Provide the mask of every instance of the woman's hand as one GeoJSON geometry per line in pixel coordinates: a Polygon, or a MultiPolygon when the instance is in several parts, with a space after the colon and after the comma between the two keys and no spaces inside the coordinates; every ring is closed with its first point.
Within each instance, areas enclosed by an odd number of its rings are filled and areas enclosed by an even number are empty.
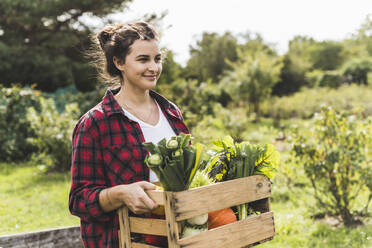
{"type": "Polygon", "coordinates": [[[157,185],[144,181],[134,183],[125,185],[120,185],[105,189],[101,191],[99,199],[101,206],[105,212],[109,212],[118,208],[125,204],[133,213],[138,214],[142,214],[151,211],[159,206],[146,194],[145,190],[151,190],[156,188],[157,185]]]}
{"type": "Polygon", "coordinates": [[[146,194],[145,190],[152,190],[156,188],[156,185],[145,181],[140,181],[142,182],[138,182],[126,185],[119,185],[123,187],[122,194],[119,194],[120,198],[131,211],[136,214],[140,214],[149,212],[154,209],[158,207],[158,205],[146,194]]]}

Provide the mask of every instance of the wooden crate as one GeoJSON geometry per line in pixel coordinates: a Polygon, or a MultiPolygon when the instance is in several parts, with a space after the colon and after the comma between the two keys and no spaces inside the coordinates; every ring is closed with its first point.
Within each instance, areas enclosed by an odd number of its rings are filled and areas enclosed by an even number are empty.
{"type": "Polygon", "coordinates": [[[176,248],[183,247],[194,248],[198,247],[203,248],[212,247],[216,248],[220,247],[222,248],[249,247],[272,239],[275,234],[275,230],[273,214],[270,210],[270,206],[271,186],[269,181],[265,176],[258,175],[219,183],[212,185],[196,188],[180,192],[148,191],[149,196],[160,205],[164,205],[166,217],[165,220],[133,217],[129,217],[128,212],[128,208],[124,207],[118,210],[120,226],[119,235],[120,248],[146,248],[156,247],[131,241],[131,233],[137,233],[159,235],[168,237],[168,244],[170,248],[176,248]],[[261,215],[251,216],[246,219],[229,224],[189,237],[180,239],[180,226],[178,222],[189,218],[217,210],[242,204],[243,203],[249,203],[256,211],[260,211],[261,215]]]}

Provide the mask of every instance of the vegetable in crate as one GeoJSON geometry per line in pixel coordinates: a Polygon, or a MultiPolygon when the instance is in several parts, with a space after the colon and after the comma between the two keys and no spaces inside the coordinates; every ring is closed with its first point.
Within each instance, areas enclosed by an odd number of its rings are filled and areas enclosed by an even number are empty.
{"type": "MultiPolygon", "coordinates": [[[[200,185],[202,183],[206,183],[196,179],[200,178],[199,174],[194,182],[193,180],[201,164],[203,147],[202,144],[190,145],[191,135],[182,133],[178,136],[172,137],[167,143],[165,139],[162,140],[156,145],[150,142],[144,143],[144,145],[150,153],[145,160],[146,165],[155,172],[159,179],[159,180],[165,191],[181,191],[189,189],[191,183],[200,185]]],[[[208,214],[204,214],[187,220],[183,224],[183,237],[207,230],[207,226],[208,214]]],[[[208,175],[203,178],[209,180],[208,175]]]]}
{"type": "Polygon", "coordinates": [[[237,221],[236,216],[232,209],[231,208],[227,208],[225,209],[219,210],[212,212],[209,213],[208,218],[208,229],[211,229],[228,224],[237,221]]]}
{"type": "MultiPolygon", "coordinates": [[[[212,156],[205,169],[210,177],[217,181],[223,181],[255,175],[264,175],[271,179],[275,176],[276,168],[279,164],[280,156],[275,147],[271,144],[260,145],[252,144],[248,142],[236,143],[234,141],[230,136],[226,136],[222,141],[213,141],[215,154],[212,156]]],[[[249,207],[248,203],[238,206],[239,221],[248,217],[248,212],[253,212],[249,207]]]]}
{"type": "Polygon", "coordinates": [[[180,191],[187,190],[194,176],[200,165],[203,148],[202,144],[190,145],[191,135],[182,133],[180,135],[172,137],[168,142],[164,138],[156,145],[150,142],[143,143],[145,147],[150,153],[145,159],[145,163],[149,168],[153,170],[158,177],[161,184],[165,191],[180,191]]]}
{"type": "MultiPolygon", "coordinates": [[[[185,238],[208,230],[208,219],[209,215],[210,214],[206,213],[186,220],[186,224],[185,222],[184,225],[182,233],[182,238],[185,238]]],[[[208,175],[203,172],[199,170],[195,173],[195,175],[189,187],[190,189],[213,184],[213,182],[208,176],[208,175]]]]}

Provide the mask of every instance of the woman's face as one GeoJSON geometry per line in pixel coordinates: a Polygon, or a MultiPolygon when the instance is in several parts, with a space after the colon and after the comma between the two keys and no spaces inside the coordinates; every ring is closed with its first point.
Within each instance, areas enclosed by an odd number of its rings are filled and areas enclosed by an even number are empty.
{"type": "Polygon", "coordinates": [[[121,64],[115,63],[118,68],[123,74],[124,84],[128,84],[133,87],[143,90],[148,90],[154,88],[162,70],[162,63],[161,52],[159,46],[158,41],[154,40],[137,40],[131,45],[130,50],[125,59],[125,63],[121,64]]]}

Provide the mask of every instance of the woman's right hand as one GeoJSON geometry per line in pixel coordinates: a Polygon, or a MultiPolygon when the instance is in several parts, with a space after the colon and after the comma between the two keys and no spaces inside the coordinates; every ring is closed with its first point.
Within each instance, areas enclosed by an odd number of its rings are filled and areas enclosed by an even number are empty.
{"type": "Polygon", "coordinates": [[[137,214],[141,214],[149,212],[154,209],[158,207],[158,204],[153,201],[147,194],[144,190],[154,190],[157,186],[153,184],[145,181],[140,181],[132,184],[122,185],[118,186],[119,192],[119,198],[133,213],[137,214]]]}

